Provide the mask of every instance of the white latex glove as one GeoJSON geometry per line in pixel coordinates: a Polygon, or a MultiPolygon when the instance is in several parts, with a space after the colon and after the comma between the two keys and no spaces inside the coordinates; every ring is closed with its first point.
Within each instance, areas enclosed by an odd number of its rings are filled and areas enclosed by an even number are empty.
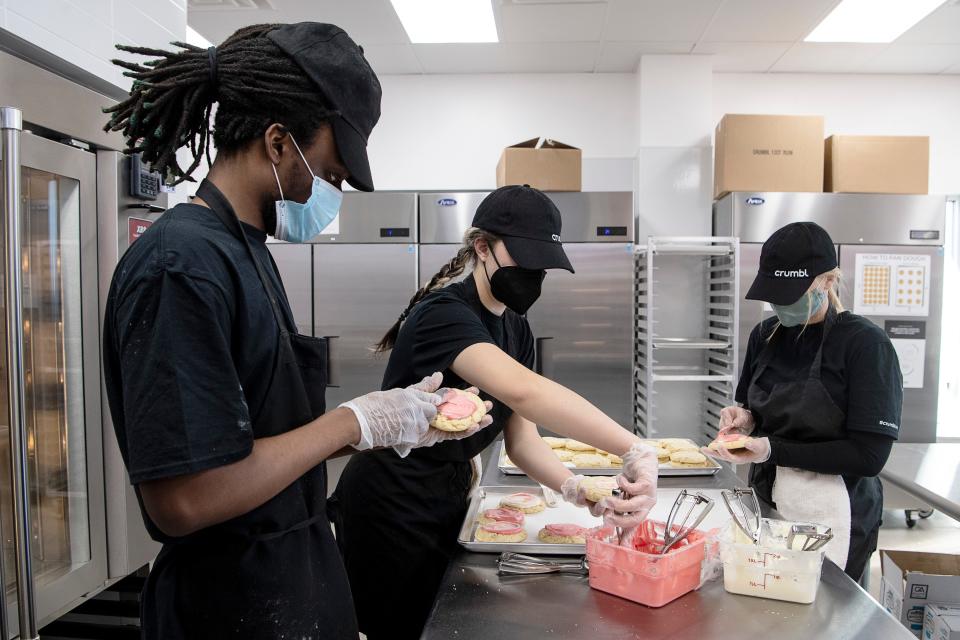
{"type": "Polygon", "coordinates": [[[436,373],[415,385],[402,389],[373,392],[339,405],[353,411],[359,424],[361,435],[358,443],[352,446],[359,451],[377,448],[407,446],[406,453],[401,453],[401,458],[409,452],[409,447],[417,443],[429,429],[429,423],[435,416],[442,397],[434,393],[442,380],[441,374],[436,373]]]}
{"type": "Polygon", "coordinates": [[[737,464],[756,463],[766,462],[770,458],[771,452],[771,444],[769,438],[765,437],[749,439],[743,450],[732,450],[721,448],[716,450],[705,447],[701,448],[701,452],[714,458],[737,464]]]}
{"type": "Polygon", "coordinates": [[[582,475],[573,475],[564,480],[561,486],[561,493],[564,500],[579,507],[586,507],[596,517],[600,517],[604,515],[605,510],[600,503],[596,503],[587,499],[585,490],[582,484],[586,477],[582,475]]]}
{"type": "Polygon", "coordinates": [[[656,494],[659,465],[656,452],[651,446],[641,443],[635,443],[623,456],[623,471],[617,478],[617,482],[626,497],[622,498],[606,497],[598,503],[598,508],[603,509],[604,524],[622,528],[624,533],[621,539],[626,546],[633,540],[632,531],[643,522],[656,503],[656,494]]]}
{"type": "Polygon", "coordinates": [[[751,434],[755,428],[755,422],[752,412],[742,407],[736,406],[728,406],[720,410],[719,432],[718,436],[730,433],[740,433],[746,435],[751,434]]]}
{"type": "MultiPolygon", "coordinates": [[[[401,457],[405,457],[412,448],[430,447],[440,442],[451,440],[458,440],[472,436],[482,429],[492,424],[493,418],[489,413],[493,408],[492,402],[484,401],[487,414],[478,423],[463,431],[457,432],[447,432],[437,429],[427,429],[418,442],[411,446],[407,445],[394,446],[394,448],[401,457]]],[[[424,391],[430,391],[430,387],[434,382],[435,377],[441,375],[437,373],[411,388],[419,388],[424,391]]],[[[446,394],[447,389],[437,389],[433,391],[442,399],[446,394]]],[[[479,396],[479,390],[474,386],[465,390],[479,396]]],[[[439,385],[439,378],[435,381],[439,385]]]]}

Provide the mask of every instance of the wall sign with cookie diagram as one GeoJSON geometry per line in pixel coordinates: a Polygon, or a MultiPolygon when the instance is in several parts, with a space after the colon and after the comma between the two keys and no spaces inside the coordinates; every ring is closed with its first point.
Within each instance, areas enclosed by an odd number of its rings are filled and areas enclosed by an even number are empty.
{"type": "Polygon", "coordinates": [[[867,316],[908,316],[927,317],[929,313],[931,259],[930,255],[906,254],[872,254],[864,253],[856,255],[856,265],[854,313],[867,316]]]}

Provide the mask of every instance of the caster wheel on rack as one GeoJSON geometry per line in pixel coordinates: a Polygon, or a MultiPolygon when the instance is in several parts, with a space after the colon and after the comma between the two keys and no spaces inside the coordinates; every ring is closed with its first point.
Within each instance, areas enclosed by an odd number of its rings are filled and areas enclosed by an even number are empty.
{"type": "Polygon", "coordinates": [[[905,516],[905,520],[906,526],[910,529],[914,528],[917,524],[917,520],[913,516],[911,510],[905,510],[904,512],[905,516]]]}
{"type": "Polygon", "coordinates": [[[934,513],[934,512],[933,508],[928,510],[922,510],[918,511],[918,516],[922,519],[927,519],[931,517],[934,513]]]}

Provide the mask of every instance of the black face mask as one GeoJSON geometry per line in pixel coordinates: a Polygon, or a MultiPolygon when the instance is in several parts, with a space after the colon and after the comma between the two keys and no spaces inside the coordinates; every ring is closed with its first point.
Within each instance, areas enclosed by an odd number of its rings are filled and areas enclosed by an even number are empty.
{"type": "Polygon", "coordinates": [[[491,254],[499,269],[490,277],[484,265],[484,270],[490,284],[491,292],[494,297],[519,315],[525,315],[528,310],[541,295],[541,287],[546,275],[545,270],[532,270],[514,266],[502,267],[491,249],[491,254]]]}

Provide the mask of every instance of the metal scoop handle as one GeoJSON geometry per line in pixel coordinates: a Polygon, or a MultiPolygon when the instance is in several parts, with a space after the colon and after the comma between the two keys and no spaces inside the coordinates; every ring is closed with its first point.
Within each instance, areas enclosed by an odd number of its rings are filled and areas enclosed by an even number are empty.
{"type": "Polygon", "coordinates": [[[753,488],[738,488],[731,490],[722,490],[721,495],[727,509],[736,525],[755,545],[759,545],[762,531],[762,519],[759,502],[753,488]],[[744,499],[749,496],[751,502],[750,506],[744,503],[744,499]]]}

